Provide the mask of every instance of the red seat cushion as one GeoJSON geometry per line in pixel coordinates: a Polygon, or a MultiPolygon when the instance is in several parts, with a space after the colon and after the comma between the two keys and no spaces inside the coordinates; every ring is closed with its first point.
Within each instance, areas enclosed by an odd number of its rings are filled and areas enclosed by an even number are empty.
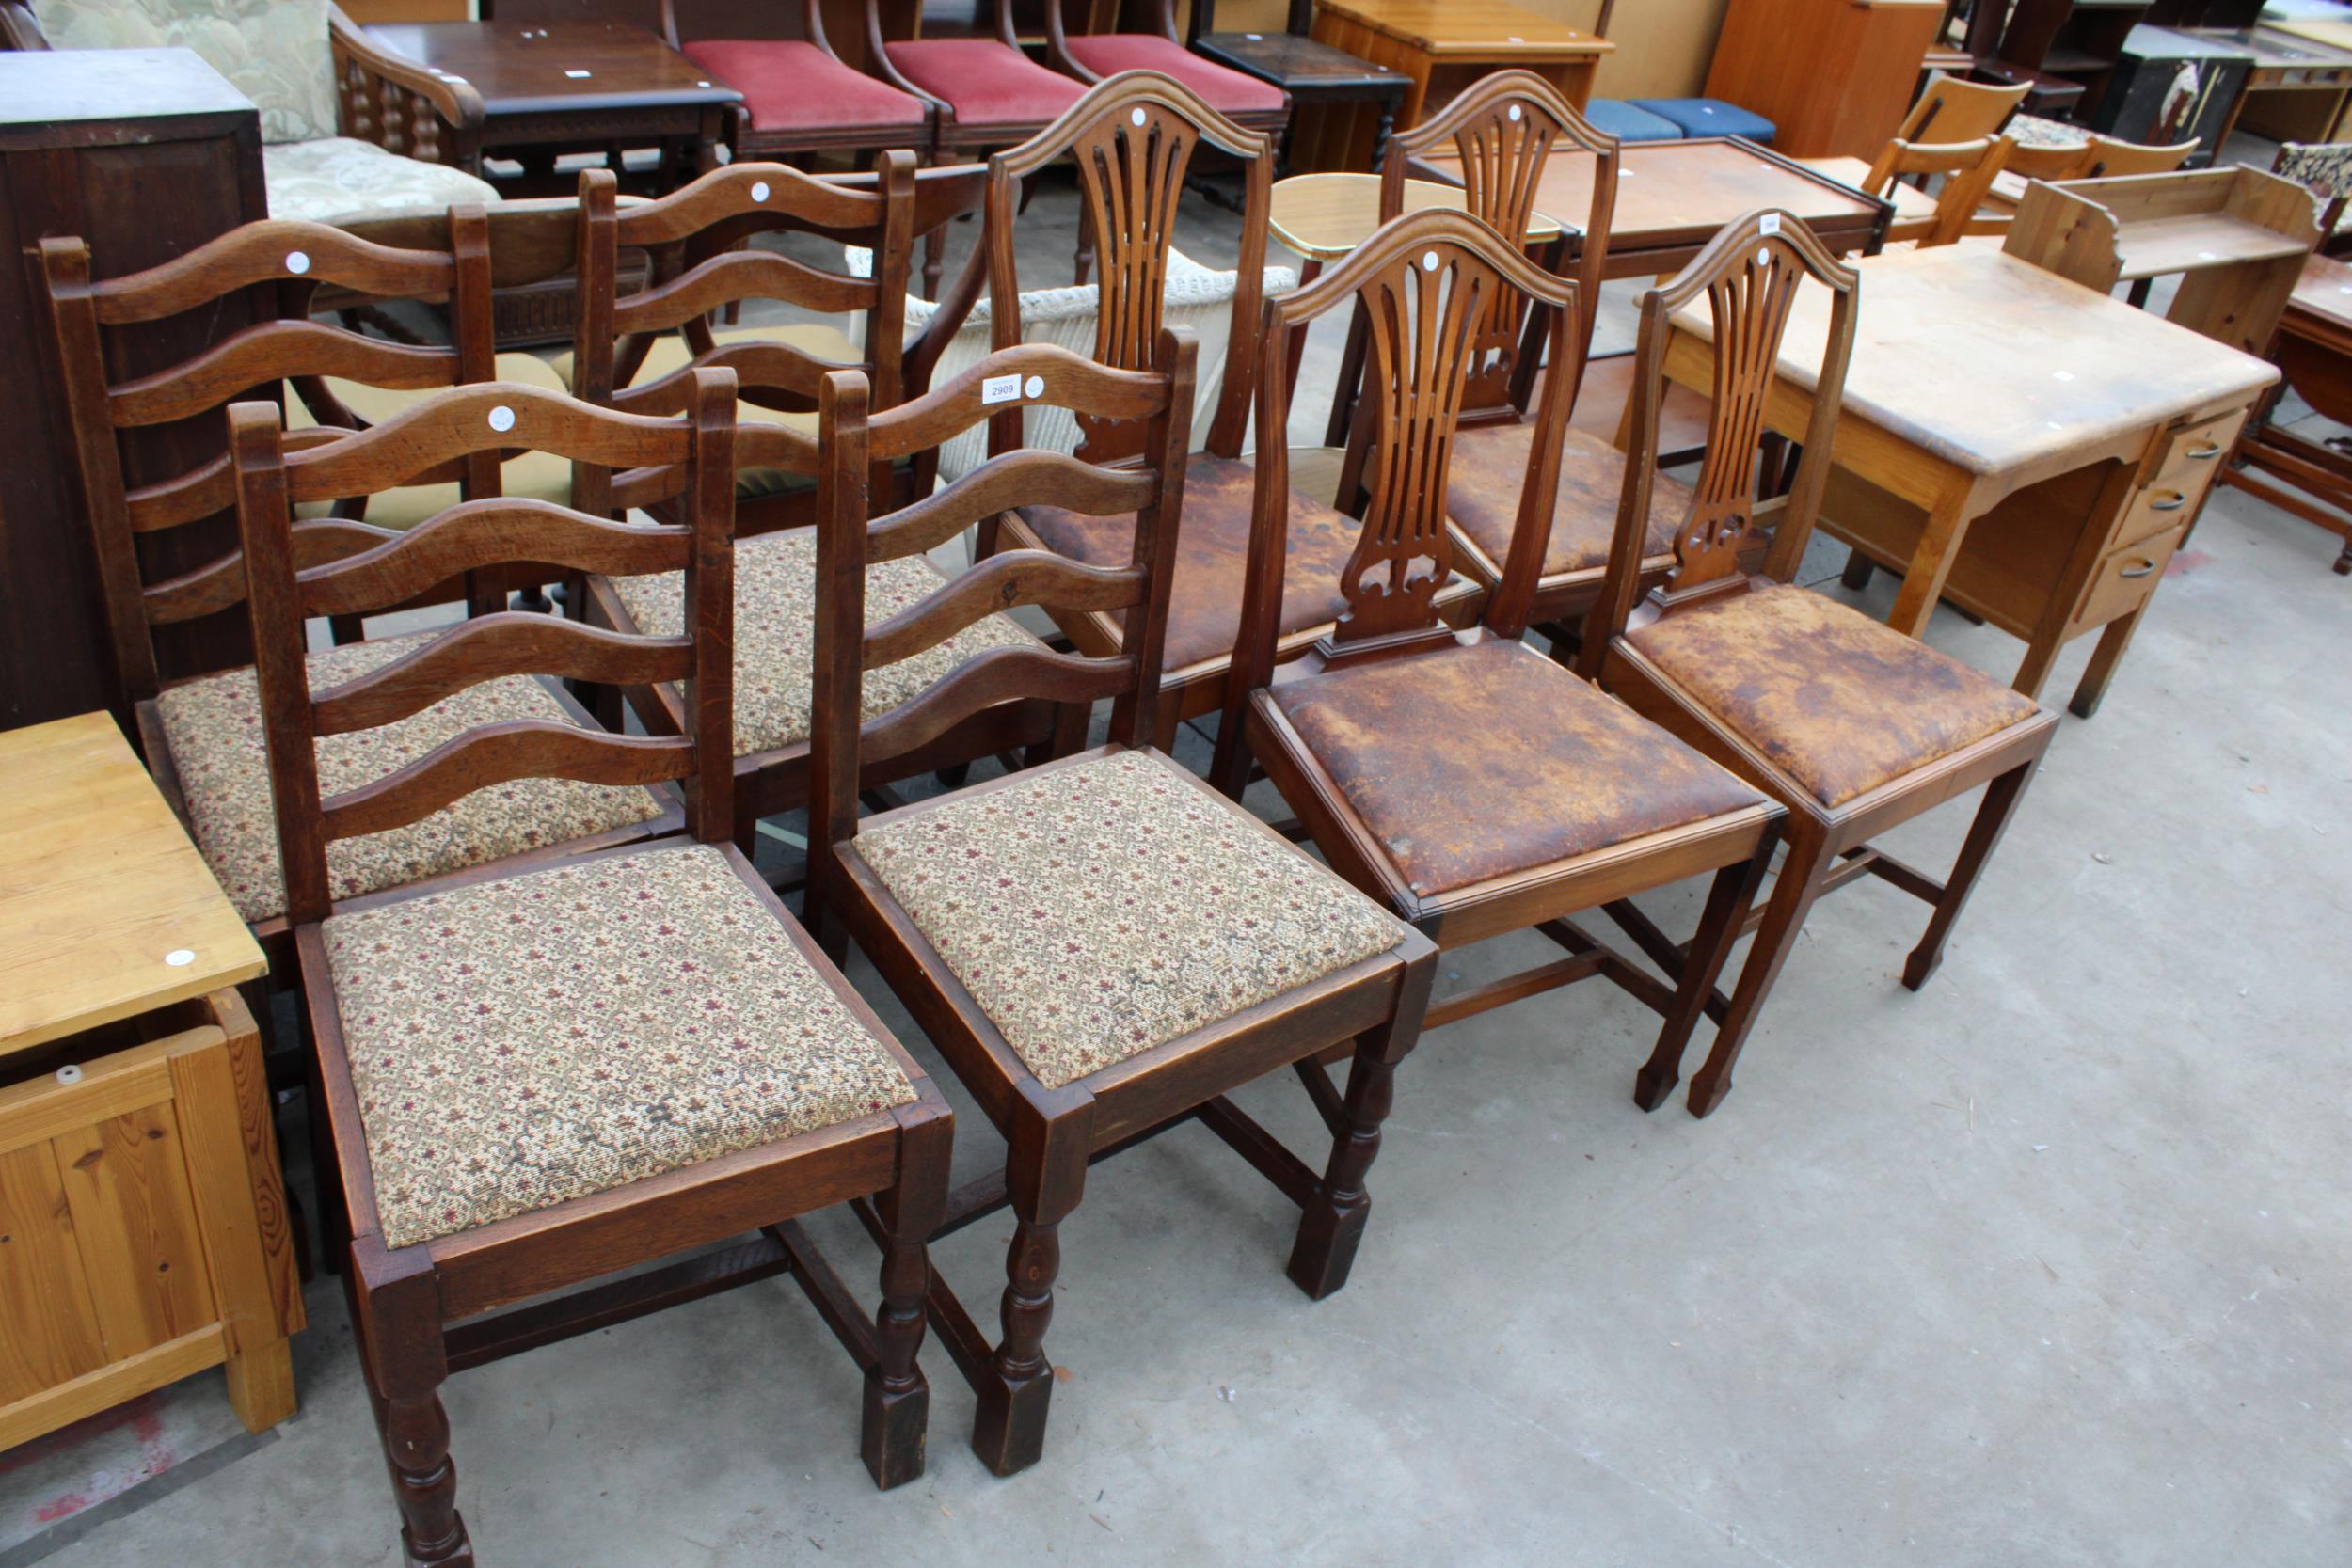
{"type": "Polygon", "coordinates": [[[1084,85],[1036,64],[1020,52],[992,39],[941,39],[885,43],[889,62],[919,88],[951,105],[956,122],[961,126],[1041,124],[1052,121],[1084,94],[1084,85]]]}
{"type": "Polygon", "coordinates": [[[1084,35],[1068,40],[1069,55],[1087,69],[1104,78],[1129,70],[1152,70],[1177,80],[1220,113],[1280,112],[1286,106],[1283,90],[1258,78],[1202,58],[1170,40],[1153,34],[1084,35]]]}
{"type": "Polygon", "coordinates": [[[919,100],[851,68],[807,41],[755,40],[701,40],[682,44],[682,53],[719,80],[741,92],[755,131],[920,127],[927,118],[927,106],[919,100]]]}

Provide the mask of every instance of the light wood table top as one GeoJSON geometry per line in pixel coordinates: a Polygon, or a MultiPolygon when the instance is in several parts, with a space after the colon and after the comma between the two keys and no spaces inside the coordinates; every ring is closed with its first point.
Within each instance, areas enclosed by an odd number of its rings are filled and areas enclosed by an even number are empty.
{"type": "Polygon", "coordinates": [[[2334,259],[2313,255],[2305,261],[2299,280],[2290,298],[2290,309],[2320,318],[2339,327],[2352,328],[2352,266],[2334,259]]]}
{"type": "Polygon", "coordinates": [[[2270,21],[2266,19],[2257,32],[2267,31],[2284,33],[2297,39],[2338,50],[2352,51],[2352,23],[2322,19],[2270,21]]]}
{"type": "Polygon", "coordinates": [[[1614,46],[1604,40],[1504,0],[1316,0],[1317,8],[1406,42],[1429,55],[1513,54],[1534,59],[1612,53],[1614,46]]]}
{"type": "MultiPolygon", "coordinates": [[[[2253,392],[2278,379],[2274,366],[1994,249],[1963,245],[1862,258],[1853,262],[1863,275],[1853,351],[1841,409],[1974,476],[2064,472],[2071,459],[2197,408],[2253,392]]],[[[1799,291],[1784,339],[1780,374],[1808,392],[1816,382],[1830,311],[1828,292],[1809,284],[1799,291]]],[[[1674,325],[1703,341],[1711,341],[1711,323],[1701,301],[1677,313],[1674,325]]]]}
{"type": "MultiPolygon", "coordinates": [[[[1272,185],[1268,223],[1273,238],[1306,260],[1327,263],[1346,256],[1379,226],[1380,175],[1331,172],[1293,176],[1272,185]]],[[[1428,210],[1464,210],[1466,195],[1460,186],[1408,179],[1404,185],[1404,211],[1408,214],[1428,210]]],[[[1562,226],[1542,214],[1532,214],[1524,238],[1530,242],[1548,242],[1559,235],[1562,226]]]]}
{"type": "Polygon", "coordinates": [[[0,734],[0,1056],[255,978],[266,968],[262,952],[111,718],[100,712],[0,734]]]}
{"type": "MultiPolygon", "coordinates": [[[[1631,144],[1622,150],[1610,244],[1613,254],[1701,245],[1729,221],[1759,208],[1781,207],[1814,226],[1867,227],[1880,211],[1875,201],[1808,169],[1791,166],[1759,150],[1728,138],[1631,144]]],[[[1590,212],[1596,162],[1591,154],[1565,149],[1550,155],[1538,185],[1536,208],[1573,224],[1590,212]]],[[[1460,160],[1449,157],[1416,158],[1414,166],[1448,182],[1461,183],[1460,160]]]]}
{"type": "Polygon", "coordinates": [[[2245,261],[2274,261],[2309,254],[2309,243],[2229,213],[2210,212],[2122,222],[2117,228],[2117,248],[2122,261],[2122,279],[2130,280],[2245,261]]]}

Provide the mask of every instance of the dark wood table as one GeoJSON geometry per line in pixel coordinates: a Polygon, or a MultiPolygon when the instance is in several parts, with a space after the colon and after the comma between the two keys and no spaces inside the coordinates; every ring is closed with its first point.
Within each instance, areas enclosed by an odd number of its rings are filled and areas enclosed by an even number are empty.
{"type": "Polygon", "coordinates": [[[476,88],[486,111],[477,142],[453,160],[517,195],[569,195],[571,182],[554,177],[555,160],[565,153],[601,152],[618,174],[624,150],[654,148],[661,154],[653,187],[658,195],[714,166],[727,112],[741,97],[648,30],[622,22],[560,22],[533,24],[511,21],[376,24],[368,31],[385,46],[476,88]],[[482,166],[488,156],[520,163],[523,174],[502,180],[482,166]]]}
{"type": "Polygon", "coordinates": [[[1376,168],[1409,84],[1404,74],[1296,33],[1205,33],[1194,40],[1193,49],[1208,58],[1283,88],[1293,100],[1294,117],[1278,153],[1277,179],[1297,171],[1345,170],[1352,125],[1345,112],[1330,113],[1336,106],[1368,104],[1377,113],[1373,167],[1376,168]]]}

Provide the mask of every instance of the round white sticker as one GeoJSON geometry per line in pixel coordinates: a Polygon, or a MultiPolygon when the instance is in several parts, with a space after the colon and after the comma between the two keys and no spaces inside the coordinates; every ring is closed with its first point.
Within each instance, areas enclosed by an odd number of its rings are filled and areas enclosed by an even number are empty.
{"type": "Polygon", "coordinates": [[[502,433],[509,431],[516,425],[516,416],[514,410],[509,406],[501,404],[493,407],[488,413],[487,421],[493,431],[502,433]]]}
{"type": "Polygon", "coordinates": [[[1025,396],[1033,399],[1041,396],[1046,387],[1041,375],[1032,375],[1027,378],[1024,388],[1025,396]]]}
{"type": "Polygon", "coordinates": [[[1508,119],[1515,123],[1522,119],[1523,113],[1521,105],[1515,103],[1508,107],[1508,119]]]}
{"type": "Polygon", "coordinates": [[[284,266],[288,272],[297,275],[307,274],[310,266],[310,261],[306,252],[297,249],[288,253],[284,261],[284,266]]]}
{"type": "Polygon", "coordinates": [[[1438,257],[1435,250],[1425,252],[1420,261],[1423,271],[1434,272],[1439,264],[1438,257]]]}
{"type": "Polygon", "coordinates": [[[764,182],[756,182],[752,186],[750,191],[751,198],[755,202],[766,202],[771,193],[770,186],[764,182]]]}
{"type": "Polygon", "coordinates": [[[1144,126],[1147,118],[1144,110],[1138,107],[1131,111],[1131,123],[1138,127],[1144,126]]]}
{"type": "Polygon", "coordinates": [[[191,950],[178,949],[167,953],[164,959],[167,965],[173,967],[184,967],[194,962],[195,955],[191,950]]]}

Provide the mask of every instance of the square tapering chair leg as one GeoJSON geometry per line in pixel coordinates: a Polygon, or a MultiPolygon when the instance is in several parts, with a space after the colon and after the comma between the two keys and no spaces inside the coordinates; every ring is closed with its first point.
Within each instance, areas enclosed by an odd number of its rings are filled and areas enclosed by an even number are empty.
{"type": "Polygon", "coordinates": [[[1673,1009],[1662,1027],[1651,1057],[1637,1074],[1634,1101],[1644,1112],[1654,1111],[1666,1101],[1678,1082],[1680,1065],[1691,1037],[1744,925],[1745,918],[1772,857],[1778,834],[1770,829],[1749,861],[1724,867],[1716,874],[1675,996],[1673,1009]]]}
{"type": "Polygon", "coordinates": [[[2040,761],[2040,756],[1991,781],[1921,941],[1908,957],[1902,978],[1907,989],[1919,990],[1939,967],[1946,941],[1979,875],[2010,824],[2040,761]]]}

